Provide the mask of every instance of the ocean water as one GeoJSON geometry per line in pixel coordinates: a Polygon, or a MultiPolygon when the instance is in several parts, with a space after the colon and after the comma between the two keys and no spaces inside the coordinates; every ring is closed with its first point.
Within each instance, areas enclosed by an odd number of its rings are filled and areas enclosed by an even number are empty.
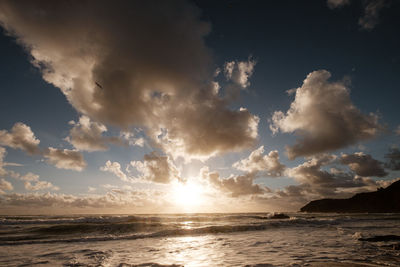
{"type": "Polygon", "coordinates": [[[400,252],[398,248],[399,240],[372,242],[358,240],[362,238],[387,235],[400,236],[400,214],[349,214],[351,215],[288,213],[289,219],[272,219],[269,213],[258,214],[187,214],[165,215],[124,215],[28,216],[0,216],[0,266],[226,266],[336,266],[340,262],[344,266],[400,266],[400,252]]]}

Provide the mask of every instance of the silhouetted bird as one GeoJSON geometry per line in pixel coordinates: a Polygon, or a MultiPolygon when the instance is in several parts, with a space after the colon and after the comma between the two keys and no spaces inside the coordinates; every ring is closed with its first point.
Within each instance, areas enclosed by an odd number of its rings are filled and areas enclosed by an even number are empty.
{"type": "Polygon", "coordinates": [[[103,89],[103,88],[99,83],[95,82],[95,83],[99,88],[103,89]]]}

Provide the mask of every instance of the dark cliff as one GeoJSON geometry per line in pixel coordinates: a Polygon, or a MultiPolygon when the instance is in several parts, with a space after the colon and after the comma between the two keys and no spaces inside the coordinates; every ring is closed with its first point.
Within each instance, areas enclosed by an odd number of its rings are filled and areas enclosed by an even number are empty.
{"type": "Polygon", "coordinates": [[[374,192],[362,193],[357,194],[350,198],[346,199],[324,199],[312,201],[300,209],[301,212],[327,212],[350,213],[362,213],[366,212],[373,213],[395,213],[400,212],[400,181],[396,181],[385,189],[381,188],[374,192]]]}

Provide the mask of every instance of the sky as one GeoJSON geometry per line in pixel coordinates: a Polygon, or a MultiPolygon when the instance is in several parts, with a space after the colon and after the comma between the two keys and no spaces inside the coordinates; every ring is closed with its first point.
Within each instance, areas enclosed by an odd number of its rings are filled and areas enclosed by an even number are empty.
{"type": "Polygon", "coordinates": [[[120,213],[222,212],[296,211],[309,201],[322,198],[343,198],[389,185],[400,178],[400,121],[398,108],[400,76],[400,5],[399,1],[383,0],[241,1],[0,1],[0,213],[9,214],[120,213]]]}

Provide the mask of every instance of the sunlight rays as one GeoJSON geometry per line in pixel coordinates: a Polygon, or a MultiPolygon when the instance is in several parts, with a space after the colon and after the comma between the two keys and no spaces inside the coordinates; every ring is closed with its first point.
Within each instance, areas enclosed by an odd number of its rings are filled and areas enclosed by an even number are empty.
{"type": "Polygon", "coordinates": [[[184,183],[176,183],[172,189],[172,197],[174,204],[185,209],[197,207],[204,203],[205,199],[204,192],[205,192],[204,187],[200,184],[196,182],[190,180],[184,183]]]}

